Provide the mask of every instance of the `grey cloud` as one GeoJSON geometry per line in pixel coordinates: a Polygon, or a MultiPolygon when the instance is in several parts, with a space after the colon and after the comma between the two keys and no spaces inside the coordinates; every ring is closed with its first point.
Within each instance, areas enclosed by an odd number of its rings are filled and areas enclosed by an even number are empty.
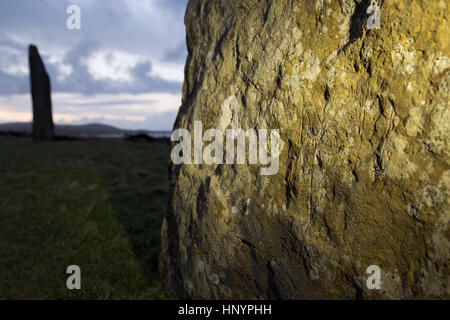
{"type": "Polygon", "coordinates": [[[189,0],[169,0],[171,1],[163,0],[156,0],[155,3],[160,7],[166,8],[168,10],[173,10],[175,14],[179,15],[181,14],[184,16],[185,11],[189,0]]]}
{"type": "Polygon", "coordinates": [[[82,63],[83,58],[87,57],[99,47],[98,44],[92,43],[84,43],[75,49],[66,56],[65,63],[70,64],[73,69],[73,73],[63,81],[56,82],[55,86],[55,90],[59,92],[77,92],[89,95],[93,94],[110,93],[127,93],[134,94],[145,93],[164,92],[173,93],[180,92],[182,84],[177,82],[168,81],[156,76],[147,76],[151,66],[150,60],[137,64],[131,72],[134,81],[128,82],[122,82],[105,79],[94,80],[90,74],[86,65],[82,63]]]}
{"type": "MultiPolygon", "coordinates": [[[[79,93],[89,95],[97,94],[118,93],[128,93],[132,94],[161,92],[166,93],[176,93],[181,91],[182,83],[174,81],[168,81],[157,76],[147,76],[147,73],[151,71],[151,64],[150,60],[145,61],[136,65],[131,71],[134,80],[130,82],[122,82],[105,79],[95,80],[90,73],[86,65],[81,62],[97,50],[101,48],[99,43],[90,41],[81,43],[67,54],[64,59],[63,63],[72,66],[72,74],[63,80],[58,79],[59,72],[56,65],[48,62],[46,55],[42,55],[48,72],[51,78],[52,92],[73,93],[79,93]]],[[[29,92],[28,77],[21,75],[10,75],[4,72],[0,71],[0,94],[19,94],[29,92]]],[[[27,48],[23,47],[23,55],[27,54],[27,48]]]]}
{"type": "Polygon", "coordinates": [[[164,58],[164,61],[168,62],[185,63],[185,62],[187,55],[187,50],[185,42],[182,42],[178,44],[178,46],[173,49],[167,51],[164,58]]]}
{"type": "MultiPolygon", "coordinates": [[[[148,76],[154,65],[159,62],[167,63],[172,68],[176,65],[182,67],[187,56],[185,41],[184,15],[188,0],[23,0],[1,0],[0,5],[0,93],[7,105],[11,94],[29,94],[29,80],[27,74],[19,73],[13,75],[5,72],[11,65],[24,70],[28,70],[27,48],[30,43],[37,44],[51,79],[53,92],[79,94],[80,108],[88,108],[88,103],[83,105],[83,95],[110,94],[172,93],[181,94],[182,82],[170,81],[154,75],[148,76]],[[114,81],[110,79],[95,80],[83,61],[98,51],[109,52],[122,52],[141,57],[140,63],[130,70],[133,81],[129,82],[114,81]],[[66,9],[71,3],[81,6],[81,30],[67,30],[66,25],[67,14],[66,9]],[[71,65],[73,73],[69,76],[61,79],[61,65],[71,65]],[[55,62],[56,56],[64,60],[60,62],[55,62]]],[[[170,129],[176,116],[176,110],[158,115],[141,122],[119,121],[113,124],[125,127],[143,127],[170,129]]],[[[116,101],[116,103],[94,102],[97,111],[103,109],[106,113],[115,108],[130,105],[131,101],[116,101]]],[[[25,95],[20,98],[18,109],[30,107],[25,95]]],[[[78,112],[76,105],[60,107],[70,114],[78,112]]],[[[158,72],[164,70],[158,65],[158,72]]]]}
{"type": "MultiPolygon", "coordinates": [[[[182,83],[169,81],[156,76],[146,77],[144,70],[149,67],[151,59],[158,59],[165,62],[183,63],[187,55],[185,41],[183,19],[187,0],[155,1],[151,10],[141,10],[140,6],[146,2],[134,0],[127,1],[123,0],[96,1],[82,0],[75,1],[45,0],[36,1],[16,0],[0,2],[0,45],[21,51],[22,59],[26,57],[28,44],[33,43],[38,46],[52,80],[52,86],[55,92],[77,92],[85,94],[106,93],[181,92],[182,83]],[[86,58],[97,50],[121,51],[148,57],[144,63],[139,65],[132,71],[135,78],[133,82],[129,83],[107,80],[94,80],[80,60],[86,58]],[[82,27],[80,31],[68,30],[65,26],[67,5],[79,4],[82,10],[82,27]],[[57,66],[48,62],[49,56],[59,53],[63,50],[68,52],[63,62],[72,66],[73,74],[62,82],[57,80],[59,73],[57,66]]],[[[23,93],[29,91],[23,76],[12,76],[1,72],[0,77],[0,94],[23,93]]],[[[17,63],[10,57],[11,63],[17,63]]]]}
{"type": "Polygon", "coordinates": [[[16,94],[25,93],[29,92],[29,83],[28,76],[13,76],[6,73],[0,70],[0,94],[16,94]]]}

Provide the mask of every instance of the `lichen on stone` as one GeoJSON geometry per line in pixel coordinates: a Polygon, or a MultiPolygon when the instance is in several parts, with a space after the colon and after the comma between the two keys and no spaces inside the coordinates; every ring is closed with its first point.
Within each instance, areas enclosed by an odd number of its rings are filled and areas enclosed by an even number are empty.
{"type": "Polygon", "coordinates": [[[165,288],[182,298],[245,299],[313,299],[342,298],[359,299],[450,298],[450,231],[449,97],[450,65],[448,1],[381,1],[381,29],[368,29],[366,25],[368,1],[220,0],[190,0],[185,17],[189,55],[186,65],[182,104],[174,127],[192,130],[194,121],[202,121],[205,128],[280,129],[279,171],[272,176],[261,176],[257,167],[246,165],[170,165],[172,188],[168,212],[164,218],[160,267],[165,288]],[[382,271],[381,290],[369,290],[366,285],[366,268],[377,264],[382,271]]]}

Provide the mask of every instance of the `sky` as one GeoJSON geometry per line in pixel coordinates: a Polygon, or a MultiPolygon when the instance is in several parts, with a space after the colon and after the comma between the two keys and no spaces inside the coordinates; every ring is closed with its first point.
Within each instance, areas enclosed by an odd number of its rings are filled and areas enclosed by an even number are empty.
{"type": "Polygon", "coordinates": [[[181,101],[184,66],[187,55],[185,36],[184,15],[188,0],[0,0],[0,122],[20,122],[32,120],[28,59],[28,44],[35,44],[38,48],[51,79],[54,122],[58,124],[68,124],[103,123],[127,129],[171,130],[181,101]],[[81,29],[67,29],[66,22],[70,15],[66,11],[70,5],[78,5],[81,10],[81,29]]]}

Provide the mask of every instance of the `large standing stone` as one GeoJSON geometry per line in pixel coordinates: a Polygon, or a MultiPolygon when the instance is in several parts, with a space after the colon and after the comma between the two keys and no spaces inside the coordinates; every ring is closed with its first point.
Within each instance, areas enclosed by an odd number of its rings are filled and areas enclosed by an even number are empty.
{"type": "Polygon", "coordinates": [[[449,207],[450,166],[449,161],[450,112],[449,103],[450,63],[448,1],[439,0],[417,1],[391,0],[381,1],[381,29],[368,30],[364,23],[368,1],[222,0],[190,0],[185,18],[189,54],[186,68],[182,103],[175,126],[193,131],[194,120],[202,121],[204,128],[279,128],[282,140],[279,172],[272,176],[261,176],[258,165],[171,165],[172,192],[168,211],[163,224],[160,270],[165,287],[183,298],[450,298],[449,254],[450,250],[449,207]],[[381,290],[368,290],[366,269],[373,264],[381,268],[381,290]]]}
{"type": "Polygon", "coordinates": [[[33,137],[35,141],[48,141],[53,140],[54,134],[54,126],[52,116],[51,89],[50,80],[36,46],[30,44],[29,49],[29,57],[30,75],[31,89],[33,108],[33,137]]]}

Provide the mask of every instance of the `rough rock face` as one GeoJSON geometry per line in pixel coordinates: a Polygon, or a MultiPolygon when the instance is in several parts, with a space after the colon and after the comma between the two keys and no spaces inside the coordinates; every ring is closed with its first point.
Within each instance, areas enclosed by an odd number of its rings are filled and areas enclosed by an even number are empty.
{"type": "Polygon", "coordinates": [[[366,25],[368,1],[221,0],[190,0],[185,18],[189,55],[186,67],[183,100],[175,126],[193,131],[194,121],[202,121],[204,128],[280,129],[280,166],[276,175],[262,176],[257,165],[171,165],[172,194],[162,230],[161,275],[165,288],[184,298],[369,298],[450,298],[449,254],[450,250],[449,207],[450,168],[448,139],[450,134],[449,85],[450,81],[449,2],[444,0],[388,0],[381,3],[381,29],[368,29],[366,25]],[[366,268],[377,264],[381,270],[381,290],[368,290],[366,268]]]}
{"type": "Polygon", "coordinates": [[[48,141],[53,139],[54,133],[54,126],[52,116],[51,89],[50,80],[36,46],[30,44],[29,49],[29,57],[30,75],[31,89],[33,108],[33,139],[36,141],[48,141]]]}

